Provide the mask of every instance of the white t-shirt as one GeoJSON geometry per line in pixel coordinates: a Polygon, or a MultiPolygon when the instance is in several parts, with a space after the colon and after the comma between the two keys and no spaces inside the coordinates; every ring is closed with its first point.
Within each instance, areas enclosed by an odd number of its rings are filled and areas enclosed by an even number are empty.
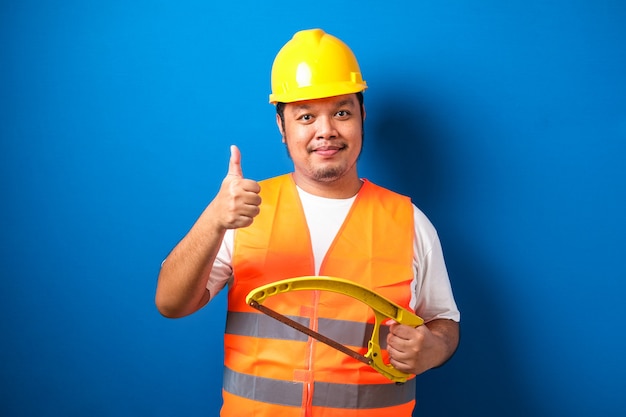
{"type": "MultiPolygon", "coordinates": [[[[453,296],[440,242],[434,226],[417,207],[413,205],[415,234],[413,246],[413,259],[414,279],[412,283],[412,293],[410,305],[416,313],[427,322],[436,319],[449,319],[460,322],[460,314],[453,296]]],[[[310,194],[297,187],[304,211],[312,242],[316,275],[327,251],[344,221],[356,197],[345,199],[329,199],[310,194]]],[[[234,230],[227,230],[210,275],[207,286],[212,298],[232,279],[232,252],[234,244],[234,230]]]]}

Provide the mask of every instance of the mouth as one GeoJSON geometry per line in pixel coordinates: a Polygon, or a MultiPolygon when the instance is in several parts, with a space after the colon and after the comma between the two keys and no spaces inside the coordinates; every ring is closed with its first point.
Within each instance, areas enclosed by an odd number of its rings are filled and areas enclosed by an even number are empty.
{"type": "Polygon", "coordinates": [[[314,149],[313,148],[311,152],[323,157],[331,157],[335,155],[344,149],[345,149],[345,146],[338,146],[334,145],[332,146],[321,146],[314,149]]]}

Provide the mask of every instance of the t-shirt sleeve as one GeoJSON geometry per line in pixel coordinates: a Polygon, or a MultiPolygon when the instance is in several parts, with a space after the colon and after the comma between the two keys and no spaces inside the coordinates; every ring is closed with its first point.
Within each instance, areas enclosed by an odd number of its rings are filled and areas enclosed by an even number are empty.
{"type": "Polygon", "coordinates": [[[234,230],[227,230],[213,265],[206,287],[209,291],[212,299],[229,283],[232,278],[233,273],[232,264],[232,251],[234,239],[234,230]]]}
{"type": "Polygon", "coordinates": [[[415,228],[414,245],[414,277],[411,305],[417,314],[427,322],[437,319],[449,319],[460,322],[460,314],[454,298],[444,258],[443,251],[438,235],[433,225],[423,212],[414,206],[414,224],[415,228]]]}

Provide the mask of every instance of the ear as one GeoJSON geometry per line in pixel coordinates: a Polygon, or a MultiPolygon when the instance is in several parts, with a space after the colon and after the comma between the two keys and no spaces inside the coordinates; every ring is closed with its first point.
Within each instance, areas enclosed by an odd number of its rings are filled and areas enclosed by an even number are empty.
{"type": "Polygon", "coordinates": [[[362,120],[364,121],[366,117],[365,105],[362,105],[361,112],[362,110],[362,120]]]}
{"type": "Polygon", "coordinates": [[[282,137],[282,142],[285,143],[285,135],[282,126],[282,122],[279,114],[276,114],[276,123],[280,133],[282,137]]]}

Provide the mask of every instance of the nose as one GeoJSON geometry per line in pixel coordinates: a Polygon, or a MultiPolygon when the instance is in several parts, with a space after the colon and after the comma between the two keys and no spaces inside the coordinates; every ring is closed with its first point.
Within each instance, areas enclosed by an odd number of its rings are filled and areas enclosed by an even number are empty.
{"type": "Polygon", "coordinates": [[[317,126],[317,139],[333,139],[337,137],[337,132],[334,121],[331,117],[323,116],[325,117],[318,117],[317,121],[318,125],[317,126]]]}

